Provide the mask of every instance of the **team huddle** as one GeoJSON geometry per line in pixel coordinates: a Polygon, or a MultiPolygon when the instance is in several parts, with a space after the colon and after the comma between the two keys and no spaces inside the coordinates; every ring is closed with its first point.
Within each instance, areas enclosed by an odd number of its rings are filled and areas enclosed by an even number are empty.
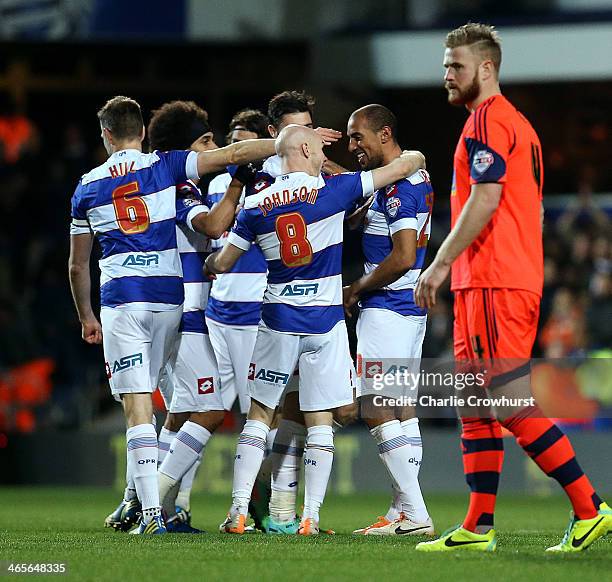
{"type": "MultiPolygon", "coordinates": [[[[433,191],[422,153],[399,147],[396,116],[383,105],[366,105],[351,113],[345,131],[360,171],[351,173],[326,158],[323,147],[342,138],[342,132],[313,126],[313,99],[303,92],[285,91],[270,99],[267,114],[252,109],[239,111],[231,121],[225,148],[216,146],[206,112],[192,102],[169,101],[153,113],[147,129],[151,153],[142,153],[145,129],[140,105],[126,97],[114,97],[97,113],[108,160],[82,177],[72,198],[70,282],[85,342],[103,344],[110,390],[124,408],[127,426],[127,484],[121,504],[106,518],[106,526],[136,534],[201,533],[191,525],[190,488],[208,442],[237,399],[246,420],[236,446],[231,505],[219,531],[239,535],[257,529],[270,534],[316,535],[334,456],[334,432],[360,416],[369,428],[391,480],[393,495],[387,514],[354,534],[434,536],[434,527],[418,483],[423,444],[413,407],[375,406],[363,382],[364,362],[395,358],[419,363],[428,310],[452,267],[452,289],[455,295],[455,358],[460,361],[495,360],[495,375],[486,391],[502,394],[530,393],[528,361],[535,336],[542,284],[541,203],[541,148],[533,127],[501,94],[497,80],[502,55],[496,31],[487,26],[469,23],[446,36],[445,83],[451,104],[466,106],[471,113],[456,149],[451,197],[452,229],[430,266],[422,272],[431,226],[433,191]],[[363,276],[342,287],[342,247],[344,226],[362,229],[363,276]],[[101,246],[101,309],[99,322],[92,309],[89,264],[94,237],[101,246]],[[358,305],[357,370],[350,355],[345,318],[358,305]],[[158,436],[151,395],[159,387],[169,412],[158,436]],[[304,466],[304,507],[300,517],[296,512],[300,467],[304,466]],[[202,176],[215,173],[206,193],[197,186],[202,176]]],[[[477,419],[461,414],[464,467],[471,494],[465,523],[417,546],[419,551],[494,550],[497,543],[492,519],[503,458],[502,426],[507,428],[542,470],[562,484],[575,511],[562,542],[549,551],[580,551],[612,529],[612,510],[599,498],[578,464],[567,437],[534,406],[477,419]]]]}

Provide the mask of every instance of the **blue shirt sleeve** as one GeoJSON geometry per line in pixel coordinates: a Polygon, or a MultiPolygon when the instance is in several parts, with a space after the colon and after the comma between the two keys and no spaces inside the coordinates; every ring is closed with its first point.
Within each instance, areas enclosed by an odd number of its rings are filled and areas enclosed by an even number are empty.
{"type": "Polygon", "coordinates": [[[235,224],[228,236],[228,242],[246,251],[248,250],[254,241],[256,236],[251,221],[251,215],[242,208],[238,214],[235,224]]]}
{"type": "Polygon", "coordinates": [[[370,172],[351,172],[334,175],[325,178],[326,183],[326,187],[332,189],[334,200],[338,202],[339,209],[346,211],[354,209],[356,203],[372,194],[372,181],[370,172]]]}
{"type": "MultiPolygon", "coordinates": [[[[414,219],[414,227],[416,231],[416,222],[420,199],[420,188],[411,184],[406,180],[402,180],[383,189],[379,192],[380,203],[386,218],[387,222],[390,226],[404,219],[414,219]]],[[[404,220],[402,224],[409,228],[413,221],[408,221],[404,220]]]]}
{"type": "Polygon", "coordinates": [[[193,208],[200,206],[205,206],[209,209],[209,206],[203,198],[198,188],[194,185],[190,183],[184,183],[176,186],[177,193],[176,198],[176,219],[177,223],[189,226],[188,221],[188,215],[193,208]]]}
{"type": "Polygon", "coordinates": [[[188,167],[197,159],[197,154],[188,150],[176,150],[164,152],[157,151],[156,153],[164,163],[173,181],[177,184],[182,183],[190,179],[197,179],[197,176],[193,176],[193,168],[188,167]],[[188,165],[188,157],[190,163],[188,165]],[[193,156],[189,157],[191,153],[193,156]]]}
{"type": "Polygon", "coordinates": [[[71,199],[71,217],[81,220],[87,220],[87,208],[85,208],[85,204],[83,202],[82,187],[80,180],[71,199]]]}

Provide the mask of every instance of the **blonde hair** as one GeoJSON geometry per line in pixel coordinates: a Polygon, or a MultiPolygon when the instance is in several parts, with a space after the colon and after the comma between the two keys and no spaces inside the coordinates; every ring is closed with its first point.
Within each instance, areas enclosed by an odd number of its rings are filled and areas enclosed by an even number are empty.
{"type": "Polygon", "coordinates": [[[470,22],[455,29],[447,34],[445,44],[447,48],[456,48],[462,46],[468,46],[473,53],[477,53],[485,59],[490,59],[493,63],[497,74],[499,74],[502,59],[501,42],[500,36],[493,26],[479,23],[474,23],[470,22]]]}

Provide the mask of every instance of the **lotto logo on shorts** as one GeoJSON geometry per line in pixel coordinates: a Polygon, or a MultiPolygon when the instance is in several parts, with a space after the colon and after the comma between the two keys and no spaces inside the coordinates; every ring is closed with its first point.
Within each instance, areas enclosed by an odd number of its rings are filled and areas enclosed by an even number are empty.
{"type": "Polygon", "coordinates": [[[256,367],[254,363],[250,363],[249,368],[248,376],[248,380],[253,380],[255,379],[255,375],[256,367]]]}
{"type": "Polygon", "coordinates": [[[111,368],[109,363],[107,362],[105,362],[105,366],[107,379],[110,379],[112,376],[111,368]]]}
{"type": "Polygon", "coordinates": [[[365,377],[370,379],[375,377],[383,373],[383,368],[382,361],[365,361],[365,377]]]}
{"type": "Polygon", "coordinates": [[[203,378],[198,378],[198,394],[203,395],[210,394],[214,393],[214,381],[213,377],[207,377],[203,378]]]}

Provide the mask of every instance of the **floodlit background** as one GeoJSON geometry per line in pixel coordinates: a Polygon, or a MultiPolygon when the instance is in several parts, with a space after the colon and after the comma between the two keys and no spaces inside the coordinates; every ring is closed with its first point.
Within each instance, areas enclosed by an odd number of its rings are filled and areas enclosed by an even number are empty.
{"type": "MultiPolygon", "coordinates": [[[[207,110],[220,144],[233,113],[246,106],[266,110],[268,98],[285,89],[305,89],[316,97],[315,124],[345,130],[348,117],[355,108],[374,102],[385,104],[399,116],[401,146],[425,152],[436,195],[429,260],[448,231],[452,154],[467,112],[448,106],[442,84],[443,41],[447,31],[470,20],[496,24],[503,40],[502,91],[531,121],[542,140],[545,164],[545,285],[536,356],[574,358],[575,365],[557,369],[543,368],[536,378],[538,392],[572,401],[581,418],[569,424],[586,467],[601,465],[601,451],[609,450],[612,409],[612,374],[608,366],[593,382],[593,374],[575,373],[589,364],[585,356],[610,357],[612,344],[611,254],[610,219],[612,212],[612,6],[611,0],[463,0],[172,0],[0,0],[0,468],[0,483],[47,483],[122,484],[125,458],[123,417],[106,384],[102,348],[84,345],[70,295],[67,276],[69,201],[79,176],[107,158],[100,142],[96,111],[111,95],[126,94],[140,101],[147,122],[150,111],[170,99],[192,99],[207,110]]],[[[333,488],[339,492],[388,487],[366,432],[358,426],[339,435],[333,488]]],[[[453,420],[422,422],[429,429],[423,471],[424,486],[464,488],[453,420]],[[456,483],[426,461],[429,455],[450,457],[448,469],[457,473],[456,483]]],[[[226,431],[210,441],[201,486],[221,493],[228,490],[238,417],[228,417],[226,431]]],[[[440,357],[450,354],[452,301],[447,289],[440,304],[430,314],[423,356],[440,357]]],[[[346,281],[360,275],[359,236],[348,234],[345,250],[346,281]]],[[[518,452],[507,461],[515,464],[517,477],[508,477],[507,486],[523,489],[540,478],[528,473],[518,452]]],[[[357,168],[343,141],[329,149],[328,156],[351,170],[357,168]]]]}

